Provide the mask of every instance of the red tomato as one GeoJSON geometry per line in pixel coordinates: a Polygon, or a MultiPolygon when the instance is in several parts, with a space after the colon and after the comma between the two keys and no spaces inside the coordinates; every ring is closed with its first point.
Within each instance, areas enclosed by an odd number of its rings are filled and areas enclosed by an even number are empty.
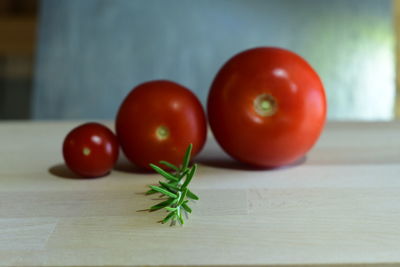
{"type": "Polygon", "coordinates": [[[318,139],[323,128],[326,117],[326,100],[323,85],[318,75],[308,63],[297,54],[284,49],[268,47],[261,47],[242,52],[236,55],[227,62],[217,74],[212,84],[208,98],[208,115],[210,126],[217,141],[227,153],[238,160],[255,166],[266,167],[273,167],[292,163],[306,154],[312,147],[318,139]]]}
{"type": "Polygon", "coordinates": [[[66,137],[63,144],[63,154],[65,162],[70,169],[77,174],[84,177],[97,177],[106,175],[112,169],[118,158],[119,150],[118,142],[116,136],[106,127],[98,123],[86,123],[74,128],[66,137]]]}
{"type": "Polygon", "coordinates": [[[122,148],[125,154],[130,161],[140,167],[148,169],[150,163],[158,164],[159,160],[164,160],[174,164],[179,165],[189,144],[193,143],[192,158],[202,149],[205,142],[207,130],[206,117],[200,102],[193,93],[186,88],[176,83],[169,81],[159,80],[144,83],[133,89],[124,100],[117,115],[116,122],[116,132],[122,148]]]}

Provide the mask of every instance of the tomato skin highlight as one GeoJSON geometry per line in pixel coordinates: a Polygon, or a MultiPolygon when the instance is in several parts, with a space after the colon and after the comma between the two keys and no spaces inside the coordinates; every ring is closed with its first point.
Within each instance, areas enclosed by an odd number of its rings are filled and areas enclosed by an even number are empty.
{"type": "Polygon", "coordinates": [[[285,49],[270,47],[260,47],[241,52],[226,62],[217,74],[211,86],[207,103],[208,119],[213,133],[220,146],[232,157],[242,162],[259,167],[275,167],[290,164],[301,158],[311,149],[318,139],[323,129],[326,120],[327,106],[324,88],[319,76],[307,62],[298,55],[285,49]]]}
{"type": "Polygon", "coordinates": [[[63,142],[63,155],[66,165],[75,173],[82,177],[91,178],[103,176],[109,173],[118,159],[119,153],[119,146],[117,138],[110,129],[103,125],[98,123],[85,123],[75,128],[68,133],[63,142]]]}
{"type": "Polygon", "coordinates": [[[158,164],[162,159],[176,165],[179,165],[189,144],[193,143],[192,157],[199,153],[203,147],[206,139],[207,131],[206,115],[201,104],[195,95],[188,89],[174,82],[163,80],[156,80],[143,83],[132,89],[132,90],[125,99],[119,109],[116,120],[116,132],[123,151],[127,158],[134,164],[142,168],[150,169],[149,163],[158,164]]]}

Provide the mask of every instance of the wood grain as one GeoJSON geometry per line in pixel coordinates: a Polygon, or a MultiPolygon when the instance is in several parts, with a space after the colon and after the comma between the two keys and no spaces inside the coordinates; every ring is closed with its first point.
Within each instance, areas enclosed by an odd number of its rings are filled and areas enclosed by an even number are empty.
{"type": "Polygon", "coordinates": [[[200,165],[198,174],[193,181],[193,190],[202,197],[193,207],[194,212],[184,227],[170,227],[156,223],[163,213],[136,212],[156,202],[152,198],[141,195],[147,185],[157,181],[157,175],[139,173],[123,159],[109,176],[97,179],[78,179],[63,166],[60,148],[64,134],[80,122],[1,122],[0,129],[0,266],[239,266],[400,266],[400,173],[400,122],[382,123],[329,123],[317,145],[304,159],[291,166],[272,170],[256,170],[235,162],[223,153],[211,136],[204,150],[197,159],[200,165]]]}

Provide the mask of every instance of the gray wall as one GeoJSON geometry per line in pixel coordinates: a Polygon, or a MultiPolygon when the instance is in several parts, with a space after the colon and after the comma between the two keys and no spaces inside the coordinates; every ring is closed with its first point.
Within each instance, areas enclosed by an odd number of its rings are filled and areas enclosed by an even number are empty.
{"type": "Polygon", "coordinates": [[[251,47],[262,46],[281,46],[295,51],[307,59],[320,74],[326,87],[328,98],[330,119],[392,119],[395,88],[394,77],[394,41],[390,0],[286,0],[272,1],[210,0],[196,1],[174,0],[167,1],[159,0],[43,0],[42,4],[35,85],[33,103],[33,117],[39,119],[74,118],[113,118],[121,101],[134,85],[152,79],[170,79],[185,85],[195,92],[204,104],[213,77],[222,64],[235,53],[251,47]]]}

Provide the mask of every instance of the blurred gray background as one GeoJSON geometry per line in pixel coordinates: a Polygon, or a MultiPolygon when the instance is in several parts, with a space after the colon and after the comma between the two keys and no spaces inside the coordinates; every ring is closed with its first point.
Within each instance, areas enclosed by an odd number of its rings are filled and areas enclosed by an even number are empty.
{"type": "Polygon", "coordinates": [[[325,85],[328,98],[330,119],[365,120],[388,120],[394,118],[395,86],[395,39],[391,0],[337,0],[333,1],[313,0],[207,0],[198,1],[175,0],[42,0],[40,5],[37,46],[30,117],[37,119],[113,119],[120,103],[129,91],[137,84],[152,79],[170,79],[187,86],[205,103],[209,87],[215,74],[224,62],[233,55],[245,49],[260,46],[278,46],[290,49],[298,53],[311,63],[320,75],[325,85]]]}

